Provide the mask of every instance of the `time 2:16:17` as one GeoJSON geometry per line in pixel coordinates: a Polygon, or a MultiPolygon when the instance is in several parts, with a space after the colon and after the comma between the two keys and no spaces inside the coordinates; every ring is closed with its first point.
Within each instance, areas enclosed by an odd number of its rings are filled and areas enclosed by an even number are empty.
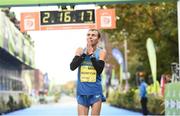
{"type": "Polygon", "coordinates": [[[58,24],[79,23],[95,23],[95,11],[92,9],[88,9],[90,10],[73,10],[67,11],[69,10],[63,11],[42,11],[40,12],[41,18],[41,25],[47,25],[58,24]]]}

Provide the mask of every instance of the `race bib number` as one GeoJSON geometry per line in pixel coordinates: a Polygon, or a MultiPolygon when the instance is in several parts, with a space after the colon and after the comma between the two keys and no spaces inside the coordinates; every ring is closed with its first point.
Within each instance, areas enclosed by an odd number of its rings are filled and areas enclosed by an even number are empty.
{"type": "Polygon", "coordinates": [[[93,66],[81,66],[80,73],[80,81],[83,82],[96,82],[96,71],[93,66]]]}

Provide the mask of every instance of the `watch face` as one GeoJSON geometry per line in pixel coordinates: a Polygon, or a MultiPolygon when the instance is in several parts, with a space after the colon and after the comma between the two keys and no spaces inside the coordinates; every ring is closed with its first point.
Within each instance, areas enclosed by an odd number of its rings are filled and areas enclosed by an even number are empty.
{"type": "Polygon", "coordinates": [[[64,24],[74,24],[79,23],[77,24],[81,23],[84,24],[84,23],[88,24],[95,23],[95,11],[94,9],[90,9],[88,10],[75,10],[59,11],[41,11],[40,13],[41,17],[40,21],[41,19],[41,25],[47,25],[64,24]]]}
{"type": "Polygon", "coordinates": [[[92,54],[91,53],[90,58],[95,58],[95,56],[96,55],[92,54]]]}

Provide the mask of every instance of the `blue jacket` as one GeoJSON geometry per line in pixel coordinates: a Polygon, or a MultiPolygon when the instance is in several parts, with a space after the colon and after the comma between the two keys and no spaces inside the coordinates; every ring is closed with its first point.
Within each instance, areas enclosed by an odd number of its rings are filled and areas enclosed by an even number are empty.
{"type": "Polygon", "coordinates": [[[147,97],[147,89],[146,91],[147,87],[147,85],[143,80],[140,84],[139,88],[140,92],[140,96],[141,98],[146,97],[147,97]]]}

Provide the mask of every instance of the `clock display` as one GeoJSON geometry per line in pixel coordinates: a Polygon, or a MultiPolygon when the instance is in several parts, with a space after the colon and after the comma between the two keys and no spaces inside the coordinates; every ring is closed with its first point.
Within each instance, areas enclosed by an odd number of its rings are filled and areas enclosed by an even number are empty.
{"type": "Polygon", "coordinates": [[[41,25],[49,25],[66,24],[78,24],[83,23],[81,24],[87,23],[85,24],[91,23],[89,24],[94,23],[95,23],[95,10],[93,9],[90,9],[86,10],[73,10],[57,11],[41,11],[40,14],[40,20],[41,25]]]}

